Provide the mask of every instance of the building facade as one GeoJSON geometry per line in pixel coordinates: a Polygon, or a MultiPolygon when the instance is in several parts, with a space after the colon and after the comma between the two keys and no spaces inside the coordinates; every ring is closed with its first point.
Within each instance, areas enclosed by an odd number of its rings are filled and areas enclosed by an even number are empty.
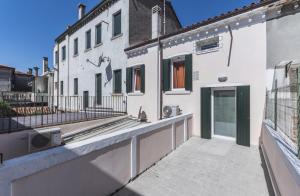
{"type": "MultiPolygon", "coordinates": [[[[275,33],[282,35],[279,31],[270,32],[271,26],[269,13],[282,9],[285,4],[279,1],[263,1],[259,3],[250,5],[185,28],[175,33],[161,37],[160,42],[156,40],[150,40],[138,45],[125,49],[128,57],[127,67],[128,73],[127,77],[128,109],[129,114],[136,115],[142,107],[150,121],[155,121],[163,117],[161,109],[165,106],[179,106],[183,113],[193,113],[194,135],[209,139],[213,137],[217,137],[235,140],[238,144],[246,146],[258,145],[264,115],[266,91],[271,80],[268,75],[268,62],[274,57],[268,49],[273,39],[281,40],[280,36],[272,37],[275,33]],[[144,70],[141,81],[143,92],[136,83],[138,76],[135,69],[144,70]]],[[[282,22],[287,25],[285,17],[271,23],[282,22]]],[[[297,31],[290,31],[291,34],[297,31]]],[[[282,55],[279,59],[284,59],[282,55]]]]}
{"type": "MultiPolygon", "coordinates": [[[[115,96],[125,94],[125,81],[126,75],[125,71],[127,59],[124,49],[132,45],[151,38],[152,34],[152,8],[163,1],[157,0],[104,0],[89,12],[85,14],[85,6],[81,4],[78,11],[79,18],[77,22],[71,26],[61,35],[57,38],[53,53],[55,65],[54,66],[54,96],[74,96],[95,97],[97,105],[101,105],[103,96],[115,96]]],[[[166,18],[168,19],[166,25],[166,32],[170,33],[182,28],[170,3],[167,3],[166,10],[166,18]]]]}

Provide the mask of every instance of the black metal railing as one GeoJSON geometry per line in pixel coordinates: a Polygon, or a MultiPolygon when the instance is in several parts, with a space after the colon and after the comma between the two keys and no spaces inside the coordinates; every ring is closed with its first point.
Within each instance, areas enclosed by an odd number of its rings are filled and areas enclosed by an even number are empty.
{"type": "Polygon", "coordinates": [[[55,96],[28,94],[25,97],[23,93],[18,94],[3,94],[0,98],[0,133],[5,133],[23,130],[27,129],[44,127],[92,120],[119,116],[127,114],[127,97],[123,96],[103,96],[99,97],[91,96],[55,96]]]}

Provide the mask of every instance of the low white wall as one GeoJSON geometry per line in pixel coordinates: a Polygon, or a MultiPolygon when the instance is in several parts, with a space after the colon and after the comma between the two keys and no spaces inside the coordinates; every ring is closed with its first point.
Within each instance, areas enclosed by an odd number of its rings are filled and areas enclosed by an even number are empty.
{"type": "Polygon", "coordinates": [[[192,131],[190,126],[193,115],[191,113],[152,123],[96,137],[79,142],[10,160],[5,162],[0,168],[0,196],[46,196],[61,195],[66,196],[87,195],[92,196],[107,195],[117,190],[165,156],[175,149],[177,145],[175,141],[186,141],[192,131]]]}
{"type": "Polygon", "coordinates": [[[261,145],[262,149],[268,168],[274,188],[275,192],[277,192],[277,195],[298,196],[300,193],[300,160],[296,157],[295,153],[282,138],[279,133],[274,130],[264,121],[261,136],[261,145]]]}

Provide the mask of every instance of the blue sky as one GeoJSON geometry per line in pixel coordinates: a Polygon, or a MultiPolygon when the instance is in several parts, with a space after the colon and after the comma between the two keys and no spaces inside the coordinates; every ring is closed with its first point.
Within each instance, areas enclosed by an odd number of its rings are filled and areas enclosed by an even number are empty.
{"type": "MultiPolygon", "coordinates": [[[[45,56],[49,57],[49,65],[52,66],[52,51],[54,44],[54,39],[65,30],[68,24],[73,24],[77,19],[77,5],[81,2],[87,5],[87,10],[89,10],[102,0],[15,0],[0,0],[0,64],[5,64],[15,67],[21,71],[27,71],[27,68],[37,65],[41,68],[42,57],[45,56]]],[[[181,22],[185,26],[236,8],[249,4],[256,0],[172,0],[173,4],[181,22]]]]}

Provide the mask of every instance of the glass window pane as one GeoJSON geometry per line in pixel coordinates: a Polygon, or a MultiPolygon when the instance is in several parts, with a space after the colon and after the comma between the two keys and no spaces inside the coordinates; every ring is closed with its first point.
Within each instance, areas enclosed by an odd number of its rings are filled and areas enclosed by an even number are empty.
{"type": "Polygon", "coordinates": [[[86,32],[86,49],[90,49],[91,47],[91,31],[90,30],[86,32]]]}
{"type": "Polygon", "coordinates": [[[214,134],[229,137],[236,137],[236,102],[235,91],[233,90],[222,90],[218,91],[214,91],[214,134]]]}
{"type": "Polygon", "coordinates": [[[121,12],[120,12],[114,15],[114,31],[113,36],[117,36],[117,35],[121,34],[121,12]]]}
{"type": "Polygon", "coordinates": [[[102,41],[102,26],[100,23],[96,28],[96,44],[100,44],[102,41]]]}

